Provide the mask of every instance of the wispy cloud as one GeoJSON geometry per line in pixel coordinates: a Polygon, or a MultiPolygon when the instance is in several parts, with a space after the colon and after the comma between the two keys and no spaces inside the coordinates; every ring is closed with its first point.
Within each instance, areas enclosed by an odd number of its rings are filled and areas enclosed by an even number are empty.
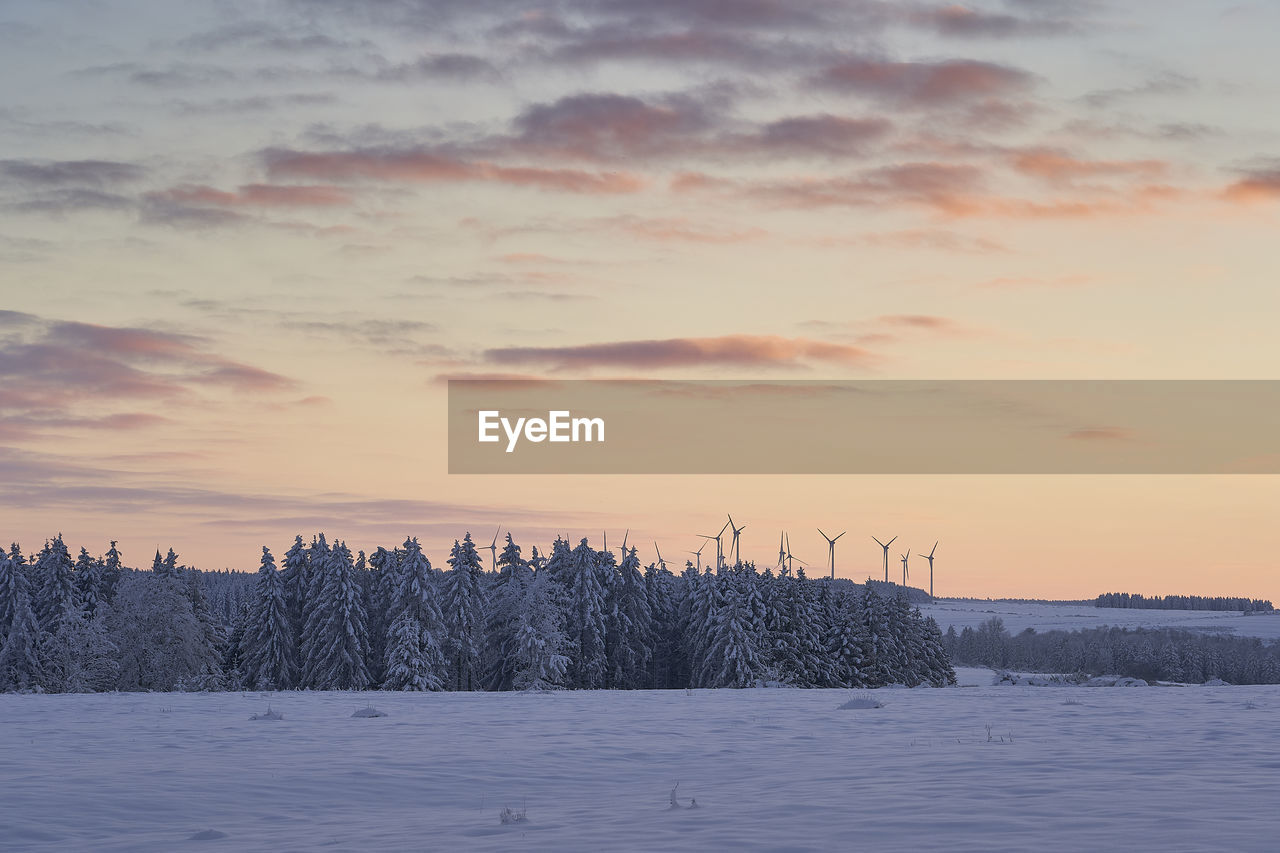
{"type": "Polygon", "coordinates": [[[876,360],[870,352],[859,347],[804,338],[756,335],[729,335],[719,337],[621,341],[573,346],[492,348],[484,352],[485,361],[500,365],[541,365],[557,371],[588,370],[593,368],[660,369],[713,366],[728,366],[766,368],[797,368],[817,363],[851,366],[868,366],[876,360]]]}

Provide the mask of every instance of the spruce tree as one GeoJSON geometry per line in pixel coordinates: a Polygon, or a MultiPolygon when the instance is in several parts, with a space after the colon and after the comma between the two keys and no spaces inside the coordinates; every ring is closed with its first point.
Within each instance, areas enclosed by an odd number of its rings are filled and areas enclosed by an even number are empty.
{"type": "Polygon", "coordinates": [[[72,619],[79,615],[81,607],[71,558],[60,534],[47,545],[36,566],[36,573],[40,581],[39,591],[35,598],[34,606],[41,630],[50,633],[56,633],[60,622],[72,619]]]}
{"type": "Polygon", "coordinates": [[[363,609],[361,591],[357,582],[351,553],[342,542],[338,542],[331,548],[324,546],[323,569],[313,580],[312,585],[316,592],[304,636],[307,653],[307,663],[303,678],[306,685],[315,689],[332,690],[346,689],[361,690],[369,686],[370,678],[365,661],[365,650],[367,646],[366,615],[363,609]]]}
{"type": "Polygon", "coordinates": [[[245,685],[254,690],[285,690],[294,686],[298,676],[297,653],[286,600],[282,573],[277,570],[274,558],[267,547],[263,545],[263,552],[255,586],[255,601],[250,611],[251,616],[241,641],[242,655],[241,671],[245,685]]]}
{"type": "Polygon", "coordinates": [[[0,651],[0,692],[33,690],[40,687],[44,679],[40,656],[41,634],[39,624],[24,587],[19,585],[9,607],[12,615],[7,635],[0,651]]]}
{"type": "Polygon", "coordinates": [[[637,689],[647,686],[650,662],[653,654],[653,622],[645,580],[639,569],[639,561],[636,548],[632,547],[624,556],[617,570],[617,577],[608,594],[608,615],[609,641],[607,645],[610,686],[616,689],[637,689]]]}
{"type": "Polygon", "coordinates": [[[442,646],[444,619],[436,600],[431,567],[415,537],[406,540],[399,570],[399,585],[394,596],[390,616],[392,620],[386,644],[386,672],[385,689],[408,691],[443,690],[446,667],[442,646]]]}
{"type": "Polygon", "coordinates": [[[597,553],[584,538],[572,552],[567,572],[568,588],[566,631],[568,638],[570,663],[568,676],[571,687],[586,689],[601,688],[604,684],[607,671],[605,609],[605,592],[602,586],[597,553]]]}
{"type": "Polygon", "coordinates": [[[478,670],[483,649],[486,602],[481,582],[482,573],[481,562],[468,531],[461,544],[455,540],[448,562],[452,568],[445,574],[442,606],[445,629],[445,650],[450,666],[450,686],[455,690],[473,690],[478,688],[478,670]]]}

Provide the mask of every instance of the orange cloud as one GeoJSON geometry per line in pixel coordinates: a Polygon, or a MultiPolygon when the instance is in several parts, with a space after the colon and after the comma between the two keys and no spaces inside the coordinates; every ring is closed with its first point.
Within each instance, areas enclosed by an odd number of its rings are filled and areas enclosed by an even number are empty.
{"type": "Polygon", "coordinates": [[[1089,160],[1076,158],[1063,152],[1047,149],[1036,149],[1018,152],[1013,155],[1011,163],[1014,169],[1024,174],[1057,184],[1072,182],[1079,179],[1113,176],[1152,179],[1164,175],[1168,169],[1168,164],[1159,160],[1089,160]]]}
{"type": "Polygon", "coordinates": [[[1225,191],[1226,197],[1232,200],[1245,202],[1275,200],[1280,199],[1280,164],[1272,168],[1248,170],[1243,178],[1229,186],[1225,191]]]}

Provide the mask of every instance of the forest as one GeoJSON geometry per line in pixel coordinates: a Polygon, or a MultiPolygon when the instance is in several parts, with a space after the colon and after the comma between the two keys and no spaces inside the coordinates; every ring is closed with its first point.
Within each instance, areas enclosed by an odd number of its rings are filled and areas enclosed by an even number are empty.
{"type": "Polygon", "coordinates": [[[1124,593],[1106,593],[1098,596],[1095,602],[1096,607],[1142,609],[1216,611],[1271,612],[1274,608],[1269,600],[1238,597],[1210,597],[1194,595],[1145,596],[1140,594],[1124,593]]]}
{"type": "Polygon", "coordinates": [[[1200,683],[1217,678],[1232,684],[1280,684],[1280,645],[1256,639],[1164,628],[1129,629],[1110,627],[1072,631],[1055,630],[1038,632],[1031,628],[1011,635],[997,616],[975,628],[967,627],[958,633],[951,627],[944,636],[945,647],[955,663],[1027,672],[1127,676],[1153,681],[1200,683]]]}
{"type": "Polygon", "coordinates": [[[74,560],[60,534],[27,558],[17,544],[0,558],[0,691],[50,692],[238,690],[470,690],[653,689],[768,686],[817,687],[944,686],[956,683],[941,631],[892,586],[806,578],[803,570],[758,570],[749,561],[701,571],[689,563],[676,575],[661,562],[642,567],[636,549],[597,550],[584,538],[575,546],[558,537],[544,557],[535,546],[527,559],[509,534],[499,554],[495,544],[488,571],[469,533],[453,545],[444,570],[435,568],[412,536],[398,547],[355,552],[320,533],[307,543],[298,535],[279,561],[264,545],[258,572],[204,571],[182,565],[172,548],[143,570],[126,567],[115,543],[99,558],[82,547],[74,560]]]}

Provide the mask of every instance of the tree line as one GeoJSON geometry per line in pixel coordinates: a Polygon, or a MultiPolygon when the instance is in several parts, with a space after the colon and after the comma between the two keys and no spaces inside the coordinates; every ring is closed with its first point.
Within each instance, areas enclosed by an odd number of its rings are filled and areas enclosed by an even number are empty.
{"type": "Polygon", "coordinates": [[[446,569],[434,568],[415,537],[392,549],[379,547],[368,555],[318,533],[308,544],[298,535],[279,560],[264,546],[257,573],[204,572],[181,565],[175,552],[157,553],[149,571],[125,568],[115,542],[101,558],[82,549],[73,560],[60,534],[27,559],[16,544],[0,560],[0,690],[62,692],[117,690],[307,689],[481,690],[745,687],[763,683],[802,687],[944,686],[955,682],[941,631],[902,595],[845,581],[809,580],[802,571],[759,571],[749,561],[702,572],[688,562],[678,575],[659,562],[642,567],[635,548],[617,553],[557,539],[544,557],[535,546],[527,559],[510,535],[488,571],[468,532],[451,550],[446,569]]]}
{"type": "Polygon", "coordinates": [[[966,627],[958,634],[952,625],[944,636],[944,644],[951,658],[957,663],[1028,672],[1128,676],[1149,680],[1200,683],[1217,678],[1232,684],[1280,684],[1280,643],[1265,643],[1260,639],[1207,634],[1167,628],[1143,628],[1133,629],[1106,627],[1073,631],[1054,630],[1039,632],[1029,628],[1012,636],[996,616],[976,628],[966,627]]]}
{"type": "Polygon", "coordinates": [[[1209,597],[1194,595],[1144,596],[1140,594],[1122,593],[1106,593],[1098,596],[1095,601],[1096,607],[1144,609],[1216,611],[1271,612],[1275,609],[1269,600],[1243,597],[1209,597]]]}

